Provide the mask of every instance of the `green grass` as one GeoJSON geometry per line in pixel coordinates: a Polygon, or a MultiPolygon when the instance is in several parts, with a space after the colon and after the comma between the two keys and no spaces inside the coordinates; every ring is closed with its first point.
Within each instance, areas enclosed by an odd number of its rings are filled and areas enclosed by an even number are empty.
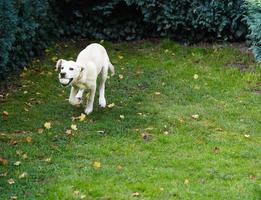
{"type": "Polygon", "coordinates": [[[85,109],[71,106],[68,102],[69,88],[62,88],[58,82],[53,60],[58,58],[75,59],[79,51],[87,44],[83,41],[76,43],[57,44],[46,53],[46,57],[39,61],[35,60],[27,71],[24,71],[17,87],[0,104],[0,112],[8,111],[8,117],[0,116],[0,157],[7,159],[9,163],[0,165],[0,199],[9,199],[12,195],[20,199],[62,199],[109,199],[113,200],[122,199],[203,199],[239,199],[248,200],[261,198],[260,176],[261,168],[261,107],[260,84],[261,71],[259,66],[253,62],[252,58],[236,49],[214,45],[208,48],[184,47],[167,39],[157,43],[148,42],[114,44],[106,42],[104,44],[116,69],[116,75],[108,80],[106,94],[108,103],[115,103],[114,108],[99,109],[97,96],[94,111],[84,122],[72,121],[71,117],[79,116],[85,109]],[[39,133],[46,121],[52,122],[52,128],[39,133]],[[79,128],[70,135],[66,134],[72,123],[79,128]],[[101,162],[101,168],[94,168],[93,162],[101,162]],[[18,178],[24,172],[29,174],[24,178],[18,178]],[[199,114],[199,119],[194,119],[190,116],[199,114]],[[7,183],[10,178],[15,180],[14,184],[7,183]],[[17,161],[22,161],[20,166],[13,165],[17,161]],[[247,67],[244,71],[236,66],[247,67]],[[123,79],[119,79],[119,74],[123,75],[123,79]],[[32,142],[26,142],[31,136],[32,142]],[[25,153],[29,158],[22,158],[25,153]],[[154,93],[160,91],[160,96],[154,93]],[[134,192],[140,193],[135,197],[134,192]],[[193,78],[196,73],[198,78],[193,78]],[[124,120],[119,116],[124,115],[124,120]]]}

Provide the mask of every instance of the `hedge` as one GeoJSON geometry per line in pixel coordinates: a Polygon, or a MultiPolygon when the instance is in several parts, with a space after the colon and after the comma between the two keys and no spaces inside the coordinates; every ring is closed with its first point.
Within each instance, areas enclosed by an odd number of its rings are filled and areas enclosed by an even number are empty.
{"type": "Polygon", "coordinates": [[[247,37],[251,46],[251,48],[255,56],[257,61],[261,62],[261,0],[248,0],[247,5],[246,3],[247,13],[246,17],[247,21],[247,25],[248,23],[250,33],[249,33],[247,37]]]}
{"type": "MultiPolygon", "coordinates": [[[[5,73],[9,71],[17,71],[27,65],[31,58],[40,54],[53,41],[63,38],[94,38],[112,40],[135,40],[150,37],[169,37],[184,42],[191,42],[221,40],[235,41],[244,40],[247,32],[246,20],[242,20],[247,9],[243,5],[245,0],[225,0],[221,1],[207,0],[109,0],[85,0],[83,1],[71,0],[0,0],[0,48],[1,52],[0,57],[0,76],[5,77],[5,73]]],[[[249,37],[252,41],[253,49],[256,53],[260,51],[260,36],[256,33],[258,26],[251,25],[257,21],[254,16],[247,20],[250,24],[251,33],[249,37]]],[[[248,8],[248,12],[252,17],[252,12],[248,8]]]]}

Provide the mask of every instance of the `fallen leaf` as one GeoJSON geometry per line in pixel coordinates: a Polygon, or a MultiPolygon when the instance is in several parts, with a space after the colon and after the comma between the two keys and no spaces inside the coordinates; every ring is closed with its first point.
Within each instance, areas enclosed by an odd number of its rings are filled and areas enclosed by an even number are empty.
{"type": "Polygon", "coordinates": [[[118,170],[122,170],[124,168],[120,165],[118,165],[117,168],[118,170]]]}
{"type": "Polygon", "coordinates": [[[51,122],[46,122],[45,121],[44,126],[46,129],[50,129],[51,127],[51,122]]]}
{"type": "Polygon", "coordinates": [[[249,134],[245,134],[244,137],[249,138],[251,136],[249,134]]]}
{"type": "Polygon", "coordinates": [[[187,179],[185,179],[184,182],[184,184],[188,185],[189,184],[189,180],[187,179]]]}
{"type": "Polygon", "coordinates": [[[199,115],[197,114],[195,114],[191,116],[192,118],[196,120],[199,119],[199,115]]]}
{"type": "Polygon", "coordinates": [[[140,193],[138,192],[134,192],[133,194],[132,192],[132,197],[136,197],[140,196],[140,193]]]}
{"type": "Polygon", "coordinates": [[[12,196],[11,195],[10,200],[17,200],[17,196],[12,196]]]}
{"type": "Polygon", "coordinates": [[[72,130],[68,129],[67,128],[66,133],[67,135],[71,135],[72,134],[72,130]]]}
{"type": "Polygon", "coordinates": [[[44,161],[49,163],[53,160],[52,159],[51,157],[47,157],[49,158],[44,159],[44,161]]]}
{"type": "Polygon", "coordinates": [[[164,135],[169,135],[169,132],[168,131],[164,131],[164,135]]]}
{"type": "Polygon", "coordinates": [[[15,180],[11,178],[10,180],[9,178],[7,182],[11,185],[15,183],[15,180]]]}
{"type": "Polygon", "coordinates": [[[20,156],[20,154],[21,156],[23,152],[20,150],[16,150],[16,154],[20,156]]]}
{"type": "Polygon", "coordinates": [[[80,199],[82,199],[86,198],[86,195],[82,194],[80,195],[80,199]]]}
{"type": "Polygon", "coordinates": [[[28,136],[27,138],[26,136],[26,141],[29,143],[33,142],[32,141],[32,137],[28,136]]]}
{"type": "Polygon", "coordinates": [[[118,55],[118,57],[120,60],[124,58],[122,55],[118,55]]]}
{"type": "Polygon", "coordinates": [[[22,92],[25,94],[26,94],[29,92],[27,91],[22,92]]]}
{"type": "Polygon", "coordinates": [[[21,161],[17,161],[13,164],[16,166],[20,166],[21,165],[21,161]]]}
{"type": "Polygon", "coordinates": [[[15,140],[11,140],[10,143],[12,145],[17,145],[19,143],[15,140]]]}
{"type": "Polygon", "coordinates": [[[20,180],[22,178],[24,178],[28,176],[28,173],[27,172],[23,172],[23,173],[19,175],[20,180]]]}
{"type": "Polygon", "coordinates": [[[159,96],[161,93],[159,92],[155,92],[155,95],[159,96]]]}
{"type": "Polygon", "coordinates": [[[78,130],[76,125],[74,124],[72,124],[71,127],[71,129],[76,131],[77,130],[78,130]]]}
{"type": "Polygon", "coordinates": [[[36,131],[40,134],[44,132],[44,129],[40,128],[36,131]]]}
{"type": "Polygon", "coordinates": [[[2,115],[3,113],[3,117],[7,118],[9,115],[10,114],[6,111],[3,111],[2,115]]]}
{"type": "Polygon", "coordinates": [[[194,74],[193,78],[196,79],[198,79],[199,75],[198,77],[198,74],[194,74]]]}
{"type": "Polygon", "coordinates": [[[115,106],[115,105],[116,104],[112,103],[106,106],[109,108],[111,108],[115,106]]]}
{"type": "Polygon", "coordinates": [[[120,115],[120,118],[123,119],[126,117],[124,115],[120,115]]]}
{"type": "Polygon", "coordinates": [[[7,165],[8,164],[8,160],[6,158],[0,157],[0,165],[7,165]]]}
{"type": "Polygon", "coordinates": [[[84,121],[86,117],[87,116],[83,113],[81,113],[80,117],[79,115],[79,120],[82,121],[84,121]]]}
{"type": "Polygon", "coordinates": [[[160,191],[164,191],[164,187],[163,189],[161,186],[160,191]]]}
{"type": "Polygon", "coordinates": [[[24,159],[28,159],[28,155],[26,153],[22,155],[23,160],[24,159]]]}
{"type": "Polygon", "coordinates": [[[119,79],[123,79],[123,75],[121,74],[119,74],[119,79]]]}
{"type": "Polygon", "coordinates": [[[8,173],[6,172],[2,173],[0,173],[0,177],[6,177],[8,173]]]}
{"type": "Polygon", "coordinates": [[[101,168],[101,163],[99,161],[95,161],[93,164],[93,167],[97,168],[101,168]]]}

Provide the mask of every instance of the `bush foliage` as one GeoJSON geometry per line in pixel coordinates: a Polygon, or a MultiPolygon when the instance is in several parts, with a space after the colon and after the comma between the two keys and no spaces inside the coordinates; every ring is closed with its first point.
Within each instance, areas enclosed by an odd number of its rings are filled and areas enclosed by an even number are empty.
{"type": "Polygon", "coordinates": [[[246,17],[249,28],[250,33],[249,33],[248,37],[251,47],[252,50],[257,60],[257,61],[261,62],[261,1],[259,0],[249,0],[246,5],[247,9],[247,17],[246,17]]]}
{"type": "MultiPolygon", "coordinates": [[[[1,50],[0,59],[0,76],[5,72],[22,68],[28,63],[31,58],[40,53],[50,44],[50,42],[62,37],[68,37],[95,38],[113,40],[134,40],[149,37],[160,37],[164,36],[185,42],[195,42],[203,40],[224,40],[235,41],[244,39],[247,31],[247,27],[243,18],[245,11],[243,4],[244,0],[205,1],[199,0],[164,0],[160,1],[154,0],[87,0],[82,1],[70,0],[0,0],[0,25],[1,29],[0,38],[0,46],[1,50]]],[[[253,36],[254,32],[251,32],[250,38],[258,38],[257,36],[253,36]]],[[[256,45],[255,39],[252,45],[256,45]]],[[[250,24],[254,20],[249,20],[250,24]]]]}

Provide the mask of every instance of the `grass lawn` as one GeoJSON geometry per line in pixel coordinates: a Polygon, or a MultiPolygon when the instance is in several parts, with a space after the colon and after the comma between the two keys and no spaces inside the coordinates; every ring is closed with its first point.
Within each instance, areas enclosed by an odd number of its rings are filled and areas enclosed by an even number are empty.
{"type": "Polygon", "coordinates": [[[68,102],[69,88],[60,87],[54,67],[56,58],[74,59],[87,42],[81,41],[76,43],[70,42],[55,45],[46,51],[46,55],[43,59],[34,61],[29,69],[23,71],[16,87],[0,100],[0,112],[5,112],[0,117],[0,199],[6,200],[12,198],[31,200],[38,199],[62,200],[79,199],[99,199],[103,200],[134,199],[200,199],[204,200],[209,199],[238,199],[249,200],[261,198],[261,87],[261,69],[248,54],[241,53],[238,49],[215,45],[205,48],[183,46],[168,40],[164,40],[157,42],[143,42],[114,44],[106,42],[104,44],[115,67],[116,75],[107,81],[107,104],[116,104],[105,109],[98,108],[98,100],[96,96],[94,112],[83,121],[75,118],[84,111],[83,107],[73,107],[68,102]],[[71,124],[76,125],[77,130],[71,130],[71,124]],[[52,123],[50,128],[46,122],[52,123]]]}

